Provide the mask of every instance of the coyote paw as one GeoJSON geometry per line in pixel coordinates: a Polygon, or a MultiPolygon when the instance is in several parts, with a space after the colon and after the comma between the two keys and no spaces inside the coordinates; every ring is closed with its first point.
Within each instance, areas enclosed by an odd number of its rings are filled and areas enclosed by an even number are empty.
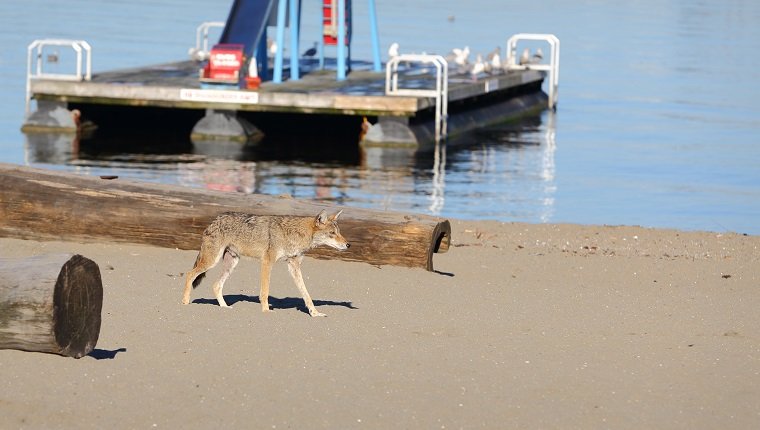
{"type": "Polygon", "coordinates": [[[310,309],[309,314],[313,317],[326,317],[327,315],[323,313],[319,312],[315,310],[311,311],[310,309]]]}

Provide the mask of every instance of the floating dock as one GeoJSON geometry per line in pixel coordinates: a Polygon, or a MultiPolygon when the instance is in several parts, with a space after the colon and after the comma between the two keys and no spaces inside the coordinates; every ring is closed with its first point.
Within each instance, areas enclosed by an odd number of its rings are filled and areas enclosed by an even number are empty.
{"type": "MultiPolygon", "coordinates": [[[[193,60],[91,74],[91,47],[84,41],[40,40],[30,44],[27,85],[27,116],[23,129],[26,133],[73,131],[88,123],[102,129],[120,122],[128,128],[144,122],[146,115],[159,119],[150,126],[160,128],[161,118],[172,117],[171,126],[188,130],[193,141],[226,140],[257,141],[264,135],[298,127],[299,119],[317,116],[325,121],[303,121],[314,126],[310,133],[332,134],[330,118],[341,118],[362,145],[374,147],[401,147],[425,150],[447,136],[556,106],[559,59],[559,41],[552,35],[519,34],[512,37],[502,55],[506,60],[495,65],[480,63],[467,64],[438,55],[393,55],[382,70],[377,62],[361,62],[343,58],[325,59],[320,46],[320,58],[292,58],[289,67],[283,66],[283,57],[275,56],[272,69],[267,66],[267,57],[255,52],[250,57],[260,59],[258,74],[273,77],[250,87],[242,76],[235,85],[211,85],[199,79],[209,55],[198,36],[193,60]],[[77,58],[75,74],[63,75],[44,73],[45,48],[71,47],[77,58]],[[516,57],[517,43],[524,40],[545,41],[551,54],[542,62],[525,63],[516,57]],[[541,90],[547,75],[549,79],[548,95],[541,90]],[[36,111],[30,109],[30,100],[36,100],[36,111]]],[[[237,17],[234,2],[225,31],[237,17]]],[[[265,32],[258,32],[256,44],[261,45],[265,32]]],[[[207,38],[209,25],[205,22],[202,26],[207,38]]],[[[297,44],[291,51],[298,52],[297,44]]]]}

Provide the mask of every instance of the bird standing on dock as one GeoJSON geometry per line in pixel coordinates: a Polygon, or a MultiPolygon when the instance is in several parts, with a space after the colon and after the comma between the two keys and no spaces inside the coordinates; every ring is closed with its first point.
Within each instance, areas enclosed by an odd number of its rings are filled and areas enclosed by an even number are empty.
{"type": "Polygon", "coordinates": [[[497,47],[487,55],[486,60],[487,61],[486,66],[486,70],[491,73],[499,73],[502,67],[500,56],[500,47],[497,47]]]}
{"type": "Polygon", "coordinates": [[[314,42],[313,47],[310,48],[303,53],[302,56],[310,58],[315,56],[317,52],[318,44],[318,42],[314,42]]]}
{"type": "Polygon", "coordinates": [[[531,58],[531,64],[539,64],[542,62],[543,58],[543,53],[541,48],[537,48],[536,52],[531,58]]]}
{"type": "Polygon", "coordinates": [[[470,73],[471,73],[472,80],[477,80],[477,78],[479,74],[484,72],[486,67],[481,54],[478,54],[476,58],[476,62],[474,63],[470,73]]]}
{"type": "Polygon", "coordinates": [[[203,61],[207,59],[208,57],[208,52],[204,52],[203,50],[194,47],[190,47],[188,51],[188,54],[192,61],[203,61]]]}
{"type": "Polygon", "coordinates": [[[453,50],[454,57],[454,61],[457,65],[462,66],[466,65],[468,63],[468,59],[470,52],[469,46],[465,46],[463,49],[455,48],[453,50]]]}
{"type": "Polygon", "coordinates": [[[535,53],[531,56],[529,48],[525,48],[522,53],[519,60],[519,64],[524,66],[528,66],[534,64],[540,64],[543,59],[543,53],[541,48],[538,48],[535,53]]]}
{"type": "Polygon", "coordinates": [[[529,48],[525,48],[522,52],[522,53],[519,59],[519,65],[525,65],[529,64],[530,58],[530,52],[529,48]]]}
{"type": "Polygon", "coordinates": [[[399,56],[399,44],[395,42],[390,45],[388,52],[389,57],[392,58],[399,56]]]}
{"type": "Polygon", "coordinates": [[[267,48],[268,56],[271,58],[275,56],[277,52],[278,47],[276,41],[273,39],[267,39],[267,48]]]}

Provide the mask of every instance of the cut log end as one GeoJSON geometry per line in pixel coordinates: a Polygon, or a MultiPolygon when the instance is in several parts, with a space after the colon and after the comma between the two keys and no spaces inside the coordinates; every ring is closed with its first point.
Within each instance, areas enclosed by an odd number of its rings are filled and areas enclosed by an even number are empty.
{"type": "Polygon", "coordinates": [[[81,255],[74,255],[62,267],[55,285],[53,302],[54,306],[54,330],[56,343],[60,348],[59,354],[79,358],[89,354],[94,348],[98,340],[101,323],[101,314],[103,294],[101,276],[97,264],[81,255]]]}

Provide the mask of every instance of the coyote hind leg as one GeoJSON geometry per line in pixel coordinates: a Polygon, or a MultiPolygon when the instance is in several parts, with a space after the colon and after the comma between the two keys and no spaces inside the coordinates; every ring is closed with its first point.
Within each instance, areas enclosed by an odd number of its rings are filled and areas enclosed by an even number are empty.
{"type": "Polygon", "coordinates": [[[218,251],[212,256],[206,247],[202,246],[193,268],[187,273],[184,291],[183,293],[182,304],[188,304],[190,300],[190,295],[195,283],[197,278],[215,266],[219,261],[221,259],[224,248],[218,251]]]}
{"type": "Polygon", "coordinates": [[[238,263],[240,258],[237,253],[228,248],[224,252],[223,256],[224,270],[220,277],[214,285],[213,290],[215,296],[218,302],[220,307],[228,307],[228,306],[224,299],[222,292],[225,283],[238,263]]]}

